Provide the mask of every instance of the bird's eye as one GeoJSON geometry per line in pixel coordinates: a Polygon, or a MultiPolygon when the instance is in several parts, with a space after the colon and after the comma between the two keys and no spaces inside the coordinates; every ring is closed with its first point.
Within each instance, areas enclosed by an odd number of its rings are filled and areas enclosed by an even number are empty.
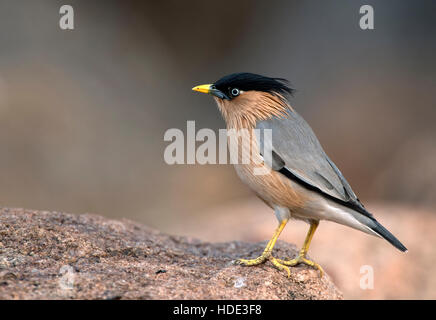
{"type": "Polygon", "coordinates": [[[233,88],[231,91],[231,95],[235,97],[239,95],[240,94],[240,90],[236,88],[233,88]]]}

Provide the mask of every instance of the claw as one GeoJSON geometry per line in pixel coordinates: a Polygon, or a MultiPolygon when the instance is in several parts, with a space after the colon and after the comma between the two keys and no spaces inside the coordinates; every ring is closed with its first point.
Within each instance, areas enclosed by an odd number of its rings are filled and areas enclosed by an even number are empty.
{"type": "Polygon", "coordinates": [[[280,270],[283,270],[287,272],[287,277],[290,278],[290,274],[291,275],[289,267],[281,263],[280,264],[280,260],[273,257],[271,257],[270,260],[273,265],[280,270]]]}
{"type": "Polygon", "coordinates": [[[251,266],[258,265],[263,263],[268,260],[274,265],[277,269],[286,271],[289,279],[290,275],[290,269],[285,265],[279,262],[280,260],[273,257],[270,252],[264,252],[262,255],[257,258],[253,259],[240,259],[235,262],[240,265],[251,266]]]}
{"type": "Polygon", "coordinates": [[[312,267],[316,269],[320,272],[320,277],[323,277],[324,273],[324,271],[322,267],[317,263],[306,258],[305,255],[300,253],[297,257],[291,260],[282,260],[278,259],[278,262],[283,265],[288,266],[295,266],[299,264],[305,264],[312,267]]]}
{"type": "Polygon", "coordinates": [[[254,259],[240,259],[236,260],[236,263],[240,265],[251,266],[258,265],[263,263],[267,260],[268,260],[271,255],[272,254],[268,252],[264,252],[262,255],[254,259]]]}

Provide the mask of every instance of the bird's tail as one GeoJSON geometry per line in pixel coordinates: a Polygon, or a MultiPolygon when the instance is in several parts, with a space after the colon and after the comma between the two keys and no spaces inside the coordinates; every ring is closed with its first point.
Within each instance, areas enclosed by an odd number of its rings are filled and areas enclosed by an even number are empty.
{"type": "Polygon", "coordinates": [[[391,233],[377,221],[373,219],[371,224],[369,225],[368,225],[373,231],[386,240],[391,244],[398,249],[403,252],[407,252],[407,248],[391,233]]]}
{"type": "Polygon", "coordinates": [[[351,208],[347,203],[343,202],[341,207],[336,204],[338,203],[330,202],[328,207],[332,209],[327,213],[331,216],[327,219],[356,229],[372,235],[378,236],[386,240],[391,244],[402,252],[406,252],[407,248],[391,233],[377,221],[371,213],[366,210],[363,206],[351,208]],[[355,219],[349,219],[350,215],[355,219]],[[337,214],[338,211],[341,214],[337,214]]]}

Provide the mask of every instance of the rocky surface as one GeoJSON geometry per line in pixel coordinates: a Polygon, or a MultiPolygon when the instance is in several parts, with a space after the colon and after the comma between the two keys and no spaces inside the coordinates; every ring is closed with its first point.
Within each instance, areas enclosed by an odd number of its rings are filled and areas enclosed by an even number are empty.
{"type": "MultiPolygon", "coordinates": [[[[2,208],[0,212],[0,299],[7,299],[341,299],[342,295],[327,276],[320,279],[316,271],[304,266],[292,268],[290,278],[268,263],[257,267],[243,267],[231,263],[234,259],[242,257],[254,257],[262,251],[266,243],[229,242],[225,243],[206,243],[191,238],[170,236],[131,221],[116,221],[93,215],[76,215],[63,213],[2,208]]],[[[275,255],[282,257],[293,257],[296,253],[296,247],[279,241],[275,255]]]]}
{"type": "MultiPolygon", "coordinates": [[[[313,260],[320,264],[343,294],[345,299],[436,299],[436,231],[436,214],[435,209],[395,203],[365,203],[366,208],[370,210],[381,223],[403,242],[408,249],[407,253],[401,252],[384,240],[332,222],[321,221],[310,247],[309,254],[313,260]],[[370,266],[373,271],[373,288],[362,288],[360,284],[363,276],[362,269],[370,266]]],[[[254,198],[247,201],[239,201],[221,206],[209,211],[188,215],[177,221],[172,221],[171,228],[161,225],[169,234],[189,235],[211,242],[239,241],[256,242],[268,239],[277,225],[277,221],[272,210],[259,200],[254,198]],[[212,224],[214,229],[207,229],[212,224]]],[[[308,229],[307,223],[291,220],[280,236],[280,240],[301,246],[308,229]]]]}

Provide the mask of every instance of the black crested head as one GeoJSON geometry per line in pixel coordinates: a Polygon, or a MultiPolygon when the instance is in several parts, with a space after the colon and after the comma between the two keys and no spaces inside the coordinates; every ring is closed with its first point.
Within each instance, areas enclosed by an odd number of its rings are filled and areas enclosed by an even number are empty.
{"type": "Polygon", "coordinates": [[[288,94],[292,96],[295,90],[289,87],[287,79],[279,78],[273,78],[251,73],[235,73],[223,77],[214,83],[215,88],[221,91],[230,99],[239,95],[239,91],[256,91],[267,92],[273,94],[279,94],[283,96],[288,94]],[[236,89],[236,91],[232,90],[236,89]]]}

